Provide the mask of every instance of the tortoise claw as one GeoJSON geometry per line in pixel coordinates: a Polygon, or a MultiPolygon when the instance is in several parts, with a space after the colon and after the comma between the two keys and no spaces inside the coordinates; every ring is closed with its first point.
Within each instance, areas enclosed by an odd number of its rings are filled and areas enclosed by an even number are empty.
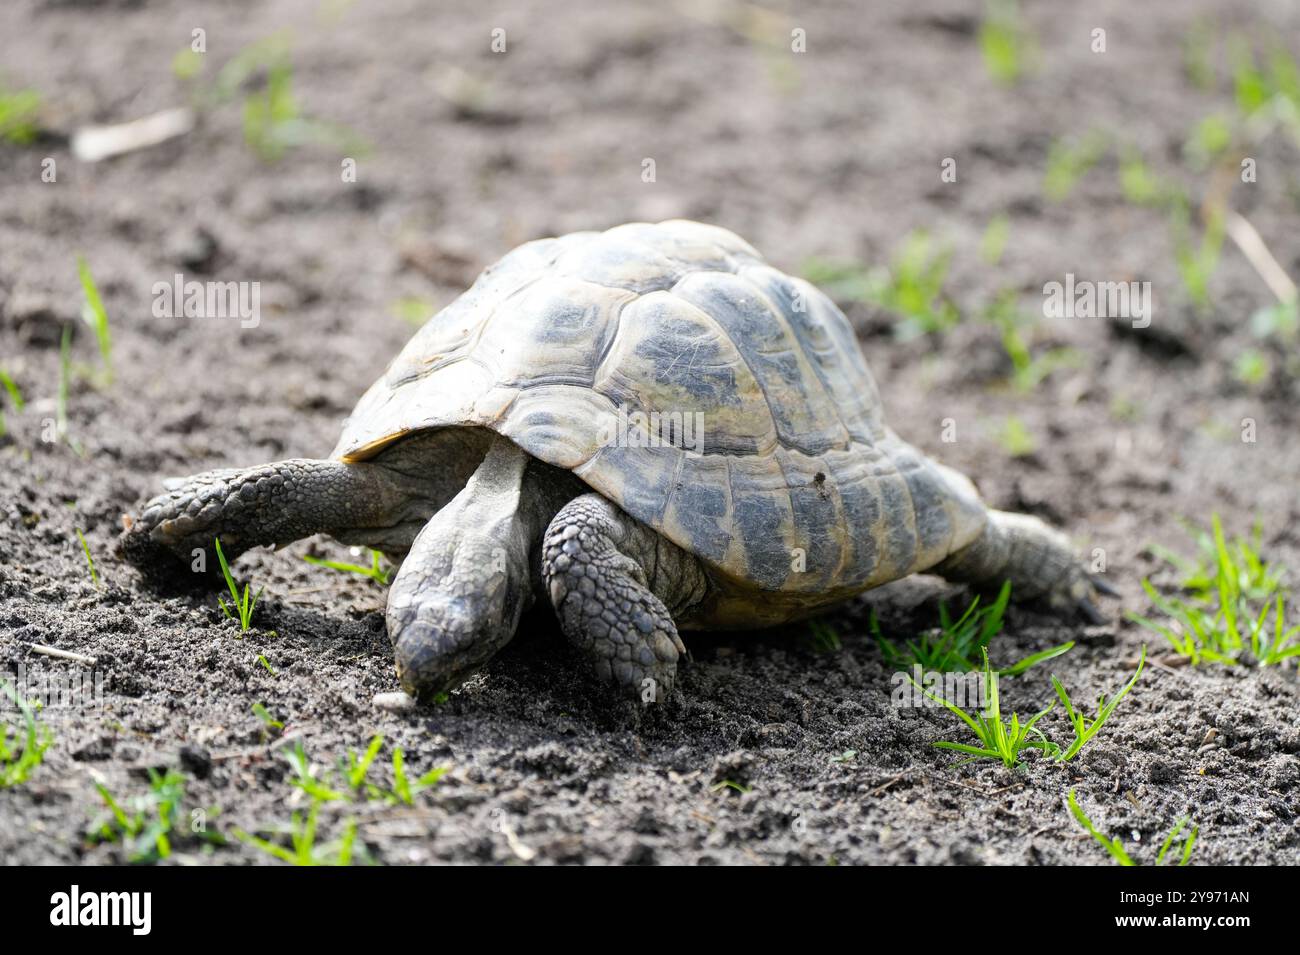
{"type": "Polygon", "coordinates": [[[1108,621],[1088,597],[1083,597],[1078,600],[1076,605],[1081,615],[1092,625],[1103,625],[1108,621]]]}
{"type": "Polygon", "coordinates": [[[1118,598],[1122,595],[1115,587],[1099,575],[1090,575],[1090,581],[1094,589],[1106,596],[1114,598],[1118,598]]]}

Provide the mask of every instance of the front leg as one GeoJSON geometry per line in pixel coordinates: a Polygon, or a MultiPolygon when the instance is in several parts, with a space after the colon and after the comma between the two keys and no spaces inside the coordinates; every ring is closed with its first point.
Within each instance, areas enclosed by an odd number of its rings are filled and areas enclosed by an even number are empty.
{"type": "Polygon", "coordinates": [[[482,463],[458,495],[429,520],[412,545],[389,591],[386,616],[389,637],[393,644],[398,677],[405,692],[421,700],[454,688],[478,670],[513,638],[521,613],[531,601],[530,553],[549,514],[543,515],[545,493],[524,480],[530,458],[505,438],[496,438],[482,463]]]}
{"type": "Polygon", "coordinates": [[[554,517],[544,538],[542,573],[562,628],[569,640],[590,661],[598,677],[647,703],[665,701],[675,685],[678,658],[687,651],[679,636],[669,606],[679,613],[703,597],[708,585],[698,561],[597,494],[586,494],[570,502],[554,517]]]}
{"type": "Polygon", "coordinates": [[[219,537],[228,561],[252,547],[267,544],[280,546],[320,532],[342,535],[362,529],[375,529],[370,536],[381,539],[382,530],[401,523],[414,497],[415,482],[372,463],[349,464],[334,460],[292,459],[244,469],[224,469],[200,473],[184,480],[171,482],[167,491],[144,504],[139,518],[125,520],[127,527],[118,544],[120,554],[150,576],[166,577],[191,564],[196,549],[207,553],[207,567],[217,567],[213,539],[219,537]]]}

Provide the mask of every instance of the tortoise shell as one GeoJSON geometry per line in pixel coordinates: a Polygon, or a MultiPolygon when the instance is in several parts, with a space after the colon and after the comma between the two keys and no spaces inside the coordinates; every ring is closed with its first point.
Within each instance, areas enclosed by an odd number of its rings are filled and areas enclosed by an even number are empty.
{"type": "Polygon", "coordinates": [[[594,489],[743,588],[805,597],[809,604],[864,590],[932,566],[980,534],[986,514],[970,482],[919,454],[886,427],[876,386],[844,313],[815,287],[766,265],[759,253],[729,230],[687,221],[638,223],[525,243],[488,268],[468,291],[428,321],[365,394],[344,426],[334,457],[359,462],[414,430],[473,425],[497,431],[543,462],[572,471],[594,489]]]}

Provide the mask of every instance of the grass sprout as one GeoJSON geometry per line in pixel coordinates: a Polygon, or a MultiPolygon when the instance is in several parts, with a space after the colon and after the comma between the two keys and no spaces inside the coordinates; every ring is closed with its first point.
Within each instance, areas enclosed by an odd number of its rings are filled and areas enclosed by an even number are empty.
{"type": "Polygon", "coordinates": [[[78,528],[74,530],[82,546],[93,584],[96,589],[100,589],[101,585],[88,544],[81,530],[78,528]]]}
{"type": "Polygon", "coordinates": [[[289,847],[255,836],[241,829],[233,829],[232,834],[240,841],[286,863],[299,866],[351,866],[354,857],[357,825],[354,818],[345,819],[342,832],[338,839],[323,844],[317,845],[319,802],[314,800],[306,813],[293,812],[288,830],[289,847]]]}
{"type": "Polygon", "coordinates": [[[1019,308],[1016,291],[1003,288],[984,309],[984,318],[1000,330],[1003,348],[1012,365],[1011,381],[1017,390],[1030,392],[1057,369],[1080,366],[1082,357],[1074,349],[1062,347],[1049,349],[1035,356],[1021,331],[1031,326],[1034,321],[1019,308]]]}
{"type": "MultiPolygon", "coordinates": [[[[4,370],[0,368],[0,385],[8,395],[9,403],[15,412],[21,412],[26,405],[20,389],[12,377],[4,370]]],[[[8,432],[6,421],[3,410],[0,410],[0,438],[4,437],[8,432]]]]}
{"type": "Polygon", "coordinates": [[[1223,214],[1211,212],[1198,236],[1186,207],[1180,204],[1176,208],[1172,221],[1176,262],[1181,280],[1189,299],[1198,310],[1205,311],[1211,304],[1209,289],[1210,282],[1218,266],[1225,232],[1223,214]]]}
{"type": "Polygon", "coordinates": [[[227,617],[239,621],[242,633],[250,629],[252,616],[257,602],[265,588],[259,588],[258,592],[250,597],[251,585],[245,584],[242,597],[222,551],[219,538],[214,538],[215,546],[223,576],[231,594],[233,607],[237,613],[232,611],[222,597],[218,596],[220,606],[227,617]]]}
{"type": "Polygon", "coordinates": [[[991,267],[1000,264],[1010,233],[1010,222],[1006,214],[999,214],[991,219],[981,237],[979,245],[979,253],[982,260],[991,267]]]}
{"type": "Polygon", "coordinates": [[[85,300],[82,317],[95,333],[106,377],[111,383],[112,377],[112,344],[108,316],[99,291],[84,257],[78,255],[77,260],[79,276],[85,300]]]}
{"type": "Polygon", "coordinates": [[[1253,526],[1249,537],[1235,536],[1229,538],[1224,535],[1219,516],[1214,514],[1208,531],[1189,526],[1189,531],[1195,538],[1198,553],[1190,558],[1156,544],[1148,545],[1149,552],[1177,569],[1182,574],[1178,585],[1198,600],[1212,600],[1219,595],[1219,583],[1221,576],[1247,600],[1262,600],[1285,588],[1287,568],[1265,560],[1261,555],[1263,527],[1258,521],[1253,526]]]}
{"type": "Polygon", "coordinates": [[[150,789],[128,800],[119,800],[98,780],[94,784],[107,810],[90,825],[87,835],[92,842],[123,843],[129,862],[152,864],[172,856],[174,837],[179,833],[183,838],[188,831],[208,843],[224,844],[224,837],[203,827],[183,826],[186,778],[174,769],[162,774],[149,767],[150,789]]]}
{"type": "Polygon", "coordinates": [[[394,783],[391,793],[401,802],[407,805],[413,805],[415,796],[424,791],[435,786],[449,770],[447,766],[437,767],[412,780],[405,773],[404,753],[401,747],[395,747],[392,760],[394,783]]]}
{"type": "Polygon", "coordinates": [[[58,437],[67,441],[70,447],[80,456],[84,456],[84,451],[79,442],[69,436],[68,409],[68,401],[72,377],[71,356],[71,346],[72,326],[65,325],[62,331],[60,343],[59,377],[58,388],[56,395],[56,411],[55,426],[58,437]]]}
{"type": "MultiPolygon", "coordinates": [[[[268,730],[278,733],[284,729],[285,724],[273,716],[262,702],[255,702],[251,708],[252,712],[257,716],[268,730]]],[[[264,660],[264,657],[259,657],[259,660],[264,660]]]]}
{"type": "Polygon", "coordinates": [[[1021,765],[1023,751],[1036,749],[1050,756],[1059,755],[1059,747],[1046,738],[1035,724],[1055,707],[1054,702],[1024,722],[1013,712],[1008,721],[1002,717],[998,685],[998,674],[989,666],[987,650],[981,649],[983,660],[985,703],[983,711],[972,715],[959,706],[924,688],[909,675],[908,680],[926,696],[947,709],[965,723],[981,744],[975,745],[945,741],[935,742],[933,746],[966,754],[969,758],[961,761],[958,765],[980,759],[996,759],[1011,769],[1021,765]]]}
{"type": "Polygon", "coordinates": [[[1300,625],[1286,626],[1287,569],[1266,561],[1259,553],[1262,530],[1257,524],[1250,538],[1226,538],[1218,514],[1212,516],[1210,535],[1200,535],[1201,557],[1188,559],[1162,548],[1148,548],[1181,571],[1180,585],[1187,599],[1161,595],[1147,578],[1141,583],[1153,605],[1167,616],[1163,622],[1130,612],[1127,616],[1136,623],[1163,636],[1177,653],[1194,665],[1207,661],[1224,665],[1251,663],[1262,666],[1281,664],[1300,655],[1300,625]]]}
{"type": "Polygon", "coordinates": [[[310,564],[335,570],[367,577],[384,586],[388,585],[390,581],[389,573],[381,568],[380,564],[381,556],[380,552],[372,549],[371,553],[372,561],[369,567],[351,563],[327,560],[308,555],[304,555],[303,559],[310,564]]]}
{"type": "Polygon", "coordinates": [[[17,708],[22,718],[22,727],[15,728],[6,723],[0,724],[0,789],[16,786],[26,782],[35,770],[43,762],[44,754],[53,741],[49,728],[37,719],[32,707],[7,681],[0,679],[0,692],[9,698],[17,708]]]}
{"type": "Polygon", "coordinates": [[[1099,697],[1097,715],[1091,719],[1077,710],[1064,686],[1053,673],[1051,681],[1059,699],[1064,706],[1068,718],[1075,732],[1075,739],[1068,748],[1059,755],[1060,761],[1068,761],[1080,752],[1100,730],[1118,705],[1133,688],[1142,674],[1145,665],[1146,651],[1145,645],[1141,652],[1138,665],[1133,676],[1116,695],[1108,700],[1104,694],[1099,697]]]}
{"type": "Polygon", "coordinates": [[[224,65],[207,97],[214,105],[234,99],[256,76],[261,78],[261,87],[246,92],[242,99],[244,141],[260,160],[269,164],[278,162],[294,149],[309,145],[324,145],[334,147],[354,156],[367,152],[369,147],[360,137],[342,125],[326,122],[306,115],[301,111],[294,89],[294,74],[288,34],[279,33],[247,47],[224,65]]]}
{"type": "MultiPolygon", "coordinates": [[[[1070,811],[1079,825],[1110,854],[1117,864],[1124,866],[1134,866],[1138,865],[1129,855],[1118,838],[1109,837],[1100,831],[1087,815],[1077,801],[1075,791],[1072,787],[1068,792],[1067,803],[1070,811]]],[[[1170,851],[1175,845],[1175,841],[1185,829],[1190,820],[1186,817],[1181,817],[1165,839],[1156,857],[1155,866],[1164,865],[1170,851]]],[[[1188,866],[1200,827],[1194,824],[1180,846],[1181,850],[1177,855],[1179,866],[1188,866]]]]}
{"type": "Polygon", "coordinates": [[[1022,419],[1013,415],[1005,418],[998,430],[996,435],[998,442],[1009,456],[1014,458],[1025,457],[1034,454],[1038,447],[1037,440],[1029,428],[1022,419]]]}
{"type": "Polygon", "coordinates": [[[936,247],[926,231],[918,230],[907,235],[888,267],[868,269],[857,263],[808,259],[803,266],[803,276],[837,302],[859,301],[877,306],[901,316],[894,326],[895,336],[904,340],[943,332],[956,325],[960,318],[959,310],[944,292],[951,256],[951,249],[936,247]]]}
{"type": "Polygon", "coordinates": [[[820,620],[815,620],[810,623],[809,628],[814,651],[820,653],[830,653],[842,651],[842,643],[836,630],[820,620]]]}
{"type": "Polygon", "coordinates": [[[961,315],[956,306],[943,292],[951,258],[951,249],[936,248],[927,233],[918,229],[908,235],[893,257],[889,267],[868,269],[859,264],[809,259],[803,265],[804,277],[838,302],[859,301],[877,306],[901,316],[894,326],[896,336],[904,340],[945,331],[957,324],[961,315]]]}
{"type": "Polygon", "coordinates": [[[22,411],[25,407],[26,403],[19,387],[11,375],[4,370],[0,368],[0,387],[3,387],[9,398],[9,402],[13,407],[15,411],[22,411]]]}
{"type": "MultiPolygon", "coordinates": [[[[939,603],[940,626],[909,641],[902,648],[882,635],[877,616],[873,612],[869,619],[869,626],[886,660],[897,669],[906,670],[918,666],[927,671],[950,672],[971,672],[980,668],[980,653],[986,651],[991,641],[1003,628],[1003,616],[1009,600],[1011,586],[1009,580],[1002,587],[993,602],[984,607],[980,606],[981,598],[977,595],[959,617],[953,620],[945,602],[939,603]]],[[[1071,641],[1025,658],[1009,667],[996,671],[999,676],[1015,676],[1038,664],[1068,652],[1075,644],[1071,641]]]]}
{"type": "Polygon", "coordinates": [[[437,767],[415,778],[408,775],[404,752],[401,747],[395,747],[391,759],[391,785],[374,781],[370,777],[384,742],[382,734],[375,734],[361,753],[351,750],[339,761],[335,771],[324,771],[312,764],[299,741],[287,756],[294,774],[291,784],[318,802],[350,802],[359,799],[411,805],[418,794],[435,786],[448,771],[448,767],[437,767]]]}
{"type": "Polygon", "coordinates": [[[1102,159],[1108,148],[1107,138],[1103,133],[1094,130],[1078,140],[1056,139],[1049,148],[1043,185],[1045,195],[1051,202],[1061,202],[1067,199],[1081,178],[1102,159]]]}
{"type": "Polygon", "coordinates": [[[1020,14],[1018,4],[1012,0],[994,0],[987,4],[985,16],[981,23],[978,36],[980,51],[986,71],[997,82],[1006,86],[1013,86],[1029,71],[1032,54],[1032,39],[1020,14]]]}
{"type": "Polygon", "coordinates": [[[29,145],[36,140],[40,132],[37,119],[41,106],[41,95],[30,89],[10,91],[0,85],[0,139],[19,146],[29,145]]]}

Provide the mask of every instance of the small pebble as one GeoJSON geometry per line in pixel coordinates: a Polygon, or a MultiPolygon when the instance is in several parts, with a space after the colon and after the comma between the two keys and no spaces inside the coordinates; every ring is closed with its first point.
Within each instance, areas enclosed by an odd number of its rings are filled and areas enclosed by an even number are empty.
{"type": "Polygon", "coordinates": [[[375,708],[397,713],[413,711],[417,706],[417,702],[414,697],[400,691],[375,694],[373,701],[375,708]]]}

